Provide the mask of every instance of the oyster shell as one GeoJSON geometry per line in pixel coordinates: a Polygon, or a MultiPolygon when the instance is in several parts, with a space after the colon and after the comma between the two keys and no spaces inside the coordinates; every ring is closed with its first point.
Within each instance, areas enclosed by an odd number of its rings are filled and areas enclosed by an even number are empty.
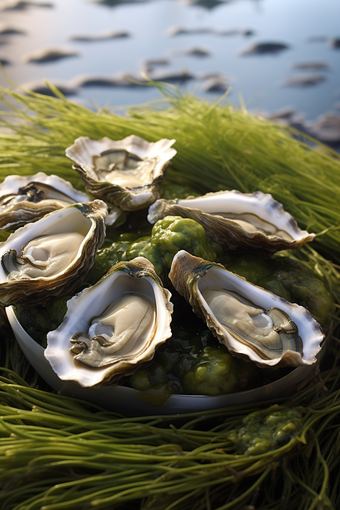
{"type": "Polygon", "coordinates": [[[248,358],[262,367],[280,365],[296,366],[303,365],[310,365],[316,362],[316,355],[320,350],[324,336],[320,326],[304,307],[290,303],[266,290],[249,282],[244,278],[228,271],[221,265],[195,257],[182,250],[174,257],[169,277],[175,288],[191,305],[194,312],[204,320],[215,336],[236,356],[248,358]]]}
{"type": "Polygon", "coordinates": [[[28,224],[11,234],[5,242],[0,244],[0,303],[5,306],[12,304],[22,303],[43,304],[67,291],[69,293],[73,292],[93,265],[98,247],[102,244],[105,236],[105,220],[107,212],[106,204],[98,199],[92,202],[75,204],[48,214],[36,222],[28,224]]]}
{"type": "Polygon", "coordinates": [[[81,137],[75,140],[74,144],[66,149],[66,155],[75,163],[73,167],[81,174],[87,190],[95,196],[109,203],[120,207],[124,210],[132,211],[146,207],[153,203],[160,195],[160,185],[165,176],[165,171],[172,157],[176,154],[176,150],[170,147],[176,140],[162,139],[153,144],[135,135],[131,135],[121,140],[111,140],[106,137],[99,140],[92,140],[87,137],[81,137]]]}
{"type": "Polygon", "coordinates": [[[185,217],[193,219],[199,223],[206,229],[206,235],[227,249],[232,250],[239,248],[246,250],[263,250],[268,252],[299,247],[306,242],[313,240],[315,235],[299,229],[298,225],[292,216],[284,210],[282,204],[274,200],[270,194],[265,194],[260,191],[249,194],[245,194],[234,190],[209,193],[201,197],[194,197],[183,200],[179,199],[171,200],[160,199],[149,207],[148,219],[152,224],[168,215],[185,217]]]}
{"type": "Polygon", "coordinates": [[[86,289],[68,301],[68,310],[61,325],[55,330],[48,333],[45,356],[60,379],[76,381],[82,386],[93,386],[108,382],[115,383],[124,376],[129,375],[139,368],[140,364],[153,358],[157,346],[171,336],[170,324],[173,307],[170,301],[171,293],[164,288],[151,263],[143,257],[138,257],[129,262],[119,262],[94,286],[86,289]]]}
{"type": "Polygon", "coordinates": [[[63,208],[75,203],[87,202],[91,199],[85,194],[75,189],[70,183],[55,175],[48,176],[42,172],[30,176],[11,175],[6,177],[0,187],[0,229],[7,230],[13,230],[27,223],[36,221],[45,215],[57,209],[63,208]]]}
{"type": "MultiPolygon", "coordinates": [[[[8,230],[12,231],[25,224],[36,221],[52,211],[65,207],[75,203],[85,202],[89,202],[90,198],[84,193],[75,189],[69,182],[55,175],[46,175],[42,171],[32,176],[21,176],[15,175],[7,176],[0,186],[0,230],[8,230]]],[[[125,222],[125,213],[117,207],[112,207],[109,212],[105,221],[107,226],[118,225],[125,222]]]]}

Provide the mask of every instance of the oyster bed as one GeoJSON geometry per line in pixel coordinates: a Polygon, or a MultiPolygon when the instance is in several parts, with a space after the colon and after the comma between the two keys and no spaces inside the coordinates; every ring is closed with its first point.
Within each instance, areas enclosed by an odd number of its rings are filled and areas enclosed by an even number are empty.
{"type": "MultiPolygon", "coordinates": [[[[0,462],[3,467],[0,500],[9,509],[29,504],[34,510],[49,503],[60,509],[66,504],[72,508],[83,508],[84,501],[96,504],[98,508],[108,509],[115,505],[135,504],[141,508],[166,508],[170,505],[177,509],[224,508],[236,509],[242,505],[278,508],[287,497],[293,510],[325,501],[330,508],[337,508],[339,501],[339,457],[335,447],[338,432],[339,376],[338,328],[330,326],[328,347],[329,355],[322,360],[320,377],[305,380],[306,387],[290,398],[275,399],[276,404],[258,398],[241,406],[187,414],[166,416],[157,408],[157,416],[130,419],[63,395],[51,392],[26,363],[2,317],[3,342],[0,346],[2,363],[1,390],[2,433],[0,462]]],[[[54,154],[51,173],[58,167],[63,177],[69,177],[69,163],[60,154],[60,148],[70,145],[74,136],[84,136],[92,130],[91,123],[92,113],[83,111],[81,107],[48,99],[48,114],[37,96],[37,103],[29,102],[32,109],[40,112],[36,123],[45,128],[41,132],[19,126],[20,138],[16,133],[0,137],[7,149],[0,151],[2,166],[8,174],[8,162],[30,176],[52,163],[46,160],[46,148],[53,146],[54,154]],[[70,119],[69,129],[53,129],[56,119],[70,119]],[[20,164],[15,160],[20,140],[22,155],[20,164]],[[46,128],[53,116],[54,106],[56,116],[50,124],[51,136],[46,128]],[[77,122],[70,121],[73,113],[77,113],[77,122]],[[83,127],[74,133],[75,125],[83,127]],[[32,149],[35,154],[33,171],[32,149]]],[[[310,155],[307,147],[289,137],[281,139],[290,150],[279,158],[275,150],[283,144],[270,146],[271,137],[263,137],[271,162],[264,158],[260,147],[251,146],[256,160],[260,155],[264,165],[255,166],[266,170],[268,178],[273,179],[272,162],[277,158],[291,169],[292,174],[298,174],[294,161],[306,172],[304,184],[299,187],[300,201],[315,170],[319,174],[318,185],[320,194],[328,198],[327,208],[315,207],[319,199],[313,194],[304,197],[308,204],[309,220],[303,219],[304,204],[294,202],[294,186],[290,185],[290,195],[285,204],[285,209],[296,209],[298,222],[305,229],[314,217],[314,232],[320,234],[325,225],[336,225],[337,208],[333,201],[333,190],[337,192],[338,160],[328,153],[316,152],[310,155]],[[321,166],[325,176],[332,169],[327,182],[322,180],[321,166]]],[[[187,137],[183,134],[178,144],[178,157],[174,172],[169,171],[169,176],[174,176],[184,160],[196,161],[195,150],[184,151],[182,145],[195,131],[195,137],[208,136],[208,131],[194,129],[202,113],[207,122],[207,112],[220,116],[219,125],[221,129],[226,110],[195,103],[195,122],[192,115],[184,116],[183,101],[180,127],[186,125],[187,137]]],[[[339,302],[337,268],[313,250],[301,253],[301,262],[313,268],[330,291],[337,306],[339,302]]],[[[337,229],[332,229],[315,238],[315,248],[337,261],[337,229]]],[[[217,188],[213,168],[222,166],[208,156],[200,159],[205,174],[210,167],[209,184],[200,185],[200,194],[217,188]]],[[[104,114],[99,128],[98,117],[94,116],[97,138],[104,136],[104,124],[117,118],[104,114]]],[[[193,184],[201,179],[199,172],[191,173],[190,163],[183,175],[193,184]]],[[[176,116],[173,109],[166,117],[163,112],[157,130],[158,138],[166,119],[170,120],[176,116]]],[[[248,192],[259,188],[269,193],[262,175],[262,187],[250,179],[248,192]]],[[[260,136],[269,125],[260,121],[256,133],[260,136]]],[[[215,397],[191,396],[192,400],[212,401],[215,397]]],[[[130,134],[128,125],[123,134],[116,126],[117,138],[130,134]]],[[[142,130],[137,117],[133,120],[134,132],[142,130]]],[[[240,171],[245,169],[240,150],[240,171]]],[[[243,138],[242,146],[245,151],[250,150],[243,138]]],[[[130,120],[116,119],[119,126],[130,120]]],[[[178,181],[177,190],[184,184],[178,181]]],[[[110,137],[115,130],[111,127],[110,137]]]]}

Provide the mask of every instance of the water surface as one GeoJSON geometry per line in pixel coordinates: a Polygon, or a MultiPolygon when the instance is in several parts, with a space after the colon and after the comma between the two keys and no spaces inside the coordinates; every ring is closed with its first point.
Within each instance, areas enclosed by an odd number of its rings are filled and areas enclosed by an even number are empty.
{"type": "MultiPolygon", "coordinates": [[[[305,120],[312,120],[327,112],[340,113],[340,50],[331,47],[331,39],[340,37],[340,2],[336,0],[240,0],[226,2],[215,0],[193,0],[192,3],[179,0],[163,0],[124,2],[107,0],[101,3],[82,0],[53,0],[53,8],[32,6],[24,10],[0,10],[0,27],[9,25],[25,31],[26,35],[16,34],[0,35],[0,58],[10,61],[5,70],[10,80],[19,85],[45,78],[53,82],[57,80],[73,85],[84,75],[111,77],[123,72],[139,76],[148,59],[166,59],[169,65],[154,67],[159,71],[170,73],[188,73],[194,77],[180,86],[182,91],[191,91],[211,101],[222,95],[223,91],[205,92],[203,74],[219,73],[226,77],[230,87],[229,100],[239,106],[240,96],[250,111],[273,112],[288,106],[303,114],[305,120]],[[25,56],[47,47],[67,48],[79,52],[78,56],[42,63],[24,62],[25,56]],[[251,45],[264,42],[284,43],[288,48],[273,54],[241,55],[242,51],[251,45]],[[109,31],[125,32],[130,36],[89,42],[70,40],[72,36],[86,35],[97,36],[109,31]],[[315,85],[302,86],[284,85],[286,79],[302,75],[318,76],[315,85]],[[296,70],[293,65],[306,62],[324,63],[328,69],[309,70],[296,70]],[[187,34],[172,36],[168,34],[172,27],[182,27],[188,30],[187,34]],[[196,56],[191,49],[205,49],[207,56],[196,56]],[[231,31],[230,35],[220,35],[222,31],[231,31]]],[[[113,87],[94,86],[78,88],[74,99],[89,105],[118,107],[123,105],[140,104],[159,97],[158,90],[150,87],[113,87]]],[[[6,5],[7,0],[0,0],[0,9],[6,5]]],[[[0,83],[6,85],[6,78],[2,74],[0,83]]]]}

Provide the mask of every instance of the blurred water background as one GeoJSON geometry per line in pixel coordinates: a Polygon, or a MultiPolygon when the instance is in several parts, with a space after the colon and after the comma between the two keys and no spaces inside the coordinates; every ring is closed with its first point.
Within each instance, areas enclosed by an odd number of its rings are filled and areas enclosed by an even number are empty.
{"type": "Polygon", "coordinates": [[[228,100],[238,106],[242,100],[249,111],[277,117],[282,122],[290,123],[338,148],[340,141],[340,0],[177,0],[68,0],[36,1],[0,0],[0,60],[3,65],[0,83],[7,86],[10,79],[17,86],[44,92],[42,80],[47,79],[61,88],[72,99],[93,108],[108,106],[113,108],[144,103],[160,97],[156,88],[136,84],[134,80],[144,80],[146,76],[177,84],[182,92],[190,91],[212,102],[228,90],[228,100]]]}

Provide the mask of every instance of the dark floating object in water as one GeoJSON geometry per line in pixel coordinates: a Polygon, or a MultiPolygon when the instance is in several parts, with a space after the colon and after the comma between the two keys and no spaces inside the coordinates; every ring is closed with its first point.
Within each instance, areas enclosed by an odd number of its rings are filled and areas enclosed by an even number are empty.
{"type": "Polygon", "coordinates": [[[294,127],[295,128],[302,132],[306,132],[306,128],[304,124],[305,121],[304,114],[300,112],[296,112],[292,107],[288,106],[269,114],[264,117],[275,122],[282,125],[294,127]]]}
{"type": "Polygon", "coordinates": [[[202,57],[206,57],[211,55],[210,51],[206,49],[197,47],[193,47],[183,51],[174,51],[173,54],[175,56],[189,56],[202,57]]]}
{"type": "Polygon", "coordinates": [[[203,27],[199,28],[189,28],[174,26],[169,28],[166,32],[168,36],[189,35],[196,35],[211,34],[215,33],[215,29],[203,27]]]}
{"type": "Polygon", "coordinates": [[[332,48],[339,49],[340,47],[340,38],[334,38],[330,40],[329,43],[332,48]]]}
{"type": "Polygon", "coordinates": [[[66,58],[77,56],[79,56],[79,53],[73,50],[64,48],[44,48],[46,49],[41,49],[37,51],[23,57],[23,61],[27,63],[45,63],[54,62],[66,58]]]}
{"type": "Polygon", "coordinates": [[[340,146],[340,116],[332,113],[327,113],[319,117],[317,121],[308,124],[309,133],[320,141],[329,145],[340,146]]]}
{"type": "Polygon", "coordinates": [[[87,75],[79,76],[73,79],[72,82],[75,87],[81,87],[85,88],[90,87],[97,87],[110,88],[121,87],[128,88],[142,86],[144,85],[146,81],[143,77],[127,73],[121,73],[115,76],[105,76],[87,75]]]}
{"type": "Polygon", "coordinates": [[[169,28],[166,32],[168,36],[189,35],[201,35],[208,34],[221,36],[225,36],[242,35],[247,36],[254,35],[254,31],[251,29],[240,30],[236,29],[232,29],[220,30],[207,27],[188,28],[182,27],[174,26],[169,28]]]}
{"type": "Polygon", "coordinates": [[[161,58],[154,58],[145,60],[143,63],[144,66],[168,66],[170,63],[169,59],[164,58],[160,57],[161,58]]]}
{"type": "Polygon", "coordinates": [[[213,79],[211,79],[206,81],[202,86],[204,92],[214,92],[225,93],[229,88],[229,84],[220,80],[211,78],[213,79]]]}
{"type": "Polygon", "coordinates": [[[151,80],[158,82],[163,81],[161,82],[174,83],[172,84],[182,83],[192,79],[195,79],[195,76],[191,74],[187,71],[173,72],[168,72],[160,71],[158,70],[148,76],[151,80]]]}
{"type": "Polygon", "coordinates": [[[227,1],[229,0],[182,0],[182,1],[185,5],[202,7],[206,9],[212,9],[222,4],[230,3],[227,1]]]}
{"type": "Polygon", "coordinates": [[[71,36],[70,35],[69,40],[79,42],[93,42],[110,40],[115,39],[129,38],[131,35],[129,32],[125,31],[111,31],[109,32],[105,32],[100,34],[88,35],[77,35],[71,36]]]}
{"type": "Polygon", "coordinates": [[[147,74],[148,74],[153,72],[155,67],[161,67],[170,65],[170,60],[165,58],[151,58],[153,59],[148,59],[144,61],[143,60],[142,66],[143,72],[147,74]]]}
{"type": "MultiPolygon", "coordinates": [[[[83,88],[90,87],[114,87],[121,86],[125,85],[121,81],[114,77],[97,76],[93,75],[94,76],[81,76],[74,78],[73,82],[79,87],[85,87],[83,88]]],[[[127,87],[130,83],[126,83],[127,87]]]]}
{"type": "Polygon", "coordinates": [[[205,57],[210,55],[211,54],[210,51],[207,50],[203,48],[199,48],[195,47],[197,48],[192,48],[187,50],[186,53],[187,55],[201,57],[205,57]]]}
{"type": "MultiPolygon", "coordinates": [[[[247,37],[253,36],[255,35],[255,31],[251,29],[245,29],[241,31],[242,35],[246,36],[247,37]]],[[[221,35],[223,35],[222,33],[221,35]]]]}
{"type": "Polygon", "coordinates": [[[5,25],[1,24],[0,27],[0,36],[17,35],[25,35],[28,33],[27,32],[23,30],[9,25],[5,25]]]}
{"type": "Polygon", "coordinates": [[[230,83],[229,79],[225,76],[216,76],[210,78],[203,82],[202,87],[203,91],[206,92],[210,92],[225,93],[230,87],[230,83]]]}
{"type": "Polygon", "coordinates": [[[304,133],[323,143],[336,148],[340,146],[340,116],[334,113],[327,113],[321,116],[316,121],[305,121],[304,116],[302,113],[295,112],[293,108],[287,107],[283,109],[264,116],[268,119],[284,125],[288,125],[297,129],[302,133],[304,133]]]}
{"type": "Polygon", "coordinates": [[[303,62],[294,64],[293,67],[294,69],[305,70],[329,70],[329,65],[323,62],[313,61],[309,61],[311,62],[303,62]]]}
{"type": "Polygon", "coordinates": [[[284,43],[272,42],[264,42],[262,43],[255,43],[240,52],[241,55],[258,55],[271,54],[275,54],[279,53],[284,50],[289,49],[289,45],[284,43]]]}
{"type": "Polygon", "coordinates": [[[53,3],[47,2],[39,2],[20,0],[8,0],[10,1],[5,1],[5,3],[4,4],[0,6],[0,11],[4,11],[17,10],[23,11],[32,7],[51,8],[54,6],[53,3]]]}
{"type": "Polygon", "coordinates": [[[269,120],[290,120],[293,115],[295,114],[295,110],[291,107],[287,106],[266,116],[269,120]]]}
{"type": "Polygon", "coordinates": [[[305,75],[288,77],[284,82],[284,86],[303,87],[314,86],[326,80],[325,76],[316,74],[317,75],[305,75]]]}
{"type": "MultiPolygon", "coordinates": [[[[53,91],[48,85],[48,84],[42,81],[31,81],[33,82],[28,82],[21,85],[20,88],[25,92],[33,92],[49,96],[56,97],[56,95],[53,91]]],[[[65,96],[70,96],[78,94],[78,89],[75,87],[65,82],[57,81],[51,81],[50,83],[55,87],[65,96]]]]}

